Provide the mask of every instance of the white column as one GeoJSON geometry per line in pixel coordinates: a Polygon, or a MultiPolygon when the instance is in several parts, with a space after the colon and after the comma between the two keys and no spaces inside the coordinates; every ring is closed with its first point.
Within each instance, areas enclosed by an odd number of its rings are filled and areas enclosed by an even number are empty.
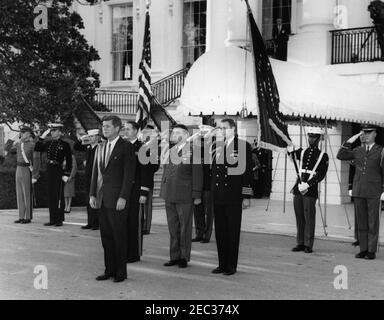
{"type": "MultiPolygon", "coordinates": [[[[246,33],[247,23],[247,9],[244,1],[236,0],[207,0],[207,51],[228,46],[245,46],[247,37],[246,33]]],[[[256,20],[258,18],[257,3],[258,5],[258,0],[248,0],[253,11],[256,20]]]]}
{"type": "Polygon", "coordinates": [[[306,65],[325,65],[330,63],[331,47],[331,36],[329,32],[330,30],[334,29],[333,22],[333,11],[336,4],[334,0],[324,0],[320,1],[316,0],[297,0],[297,9],[300,10],[297,14],[300,18],[301,23],[298,27],[298,33],[290,38],[288,50],[288,60],[306,65]]]}

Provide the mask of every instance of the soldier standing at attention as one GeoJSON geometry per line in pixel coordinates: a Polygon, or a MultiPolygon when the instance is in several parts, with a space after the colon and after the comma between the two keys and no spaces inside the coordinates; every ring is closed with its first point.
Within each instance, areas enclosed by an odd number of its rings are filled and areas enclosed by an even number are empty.
{"type": "Polygon", "coordinates": [[[49,211],[49,222],[44,224],[46,226],[54,226],[59,227],[63,225],[64,217],[64,184],[68,181],[72,168],[72,152],[69,144],[61,139],[63,125],[59,123],[48,124],[49,129],[44,132],[39,138],[35,146],[35,150],[41,152],[47,152],[47,172],[46,170],[47,178],[48,195],[49,211]],[[51,140],[45,142],[45,138],[51,133],[51,140]],[[64,159],[66,162],[66,167],[64,171],[62,168],[64,159]]]}
{"type": "Polygon", "coordinates": [[[369,125],[364,125],[361,132],[353,136],[342,145],[337,155],[338,160],[353,160],[356,169],[353,181],[352,194],[354,198],[354,202],[357,219],[358,232],[358,236],[360,251],[355,258],[363,258],[371,260],[375,260],[379,237],[379,226],[380,206],[384,188],[383,147],[375,144],[376,133],[377,127],[369,125]],[[352,149],[351,145],[363,134],[365,144],[352,149]]]}
{"type": "Polygon", "coordinates": [[[287,150],[289,153],[294,152],[294,154],[299,161],[300,182],[298,178],[292,190],[294,197],[293,201],[296,218],[297,230],[297,246],[291,250],[295,252],[303,251],[306,253],[312,253],[315,233],[316,213],[316,203],[318,196],[318,184],[325,178],[328,168],[329,158],[327,154],[319,149],[319,143],[323,133],[320,128],[310,128],[308,131],[308,139],[309,147],[304,150],[301,148],[294,151],[292,147],[288,147],[287,150]]]}
{"type": "Polygon", "coordinates": [[[35,145],[33,141],[33,133],[31,128],[23,125],[20,130],[19,140],[15,140],[12,147],[16,148],[17,156],[16,183],[17,204],[19,212],[19,219],[14,222],[25,224],[31,222],[33,205],[32,200],[32,182],[36,182],[39,173],[36,165],[33,161],[33,154],[35,145]]]}

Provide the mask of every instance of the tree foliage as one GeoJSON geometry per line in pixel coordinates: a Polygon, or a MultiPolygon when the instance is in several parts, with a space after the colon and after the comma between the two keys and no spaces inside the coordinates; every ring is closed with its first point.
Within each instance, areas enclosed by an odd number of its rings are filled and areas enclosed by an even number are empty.
{"type": "Polygon", "coordinates": [[[99,87],[99,75],[91,68],[90,63],[99,59],[97,51],[89,45],[80,30],[84,28],[81,16],[71,9],[72,0],[51,0],[48,9],[48,24],[47,29],[35,30],[34,21],[38,14],[34,13],[34,8],[44,2],[36,0],[0,0],[0,123],[19,121],[30,124],[35,123],[44,124],[59,117],[63,120],[67,119],[84,103],[78,94],[81,94],[86,100],[91,101],[95,91],[95,87],[99,87]]]}

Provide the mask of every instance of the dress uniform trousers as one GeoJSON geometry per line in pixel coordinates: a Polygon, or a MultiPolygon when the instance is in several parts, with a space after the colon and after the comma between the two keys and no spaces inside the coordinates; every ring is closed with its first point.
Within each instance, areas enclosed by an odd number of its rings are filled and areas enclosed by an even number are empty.
{"type": "Polygon", "coordinates": [[[202,203],[194,206],[194,216],[195,226],[196,238],[204,239],[209,241],[211,237],[213,224],[213,207],[212,192],[209,190],[205,190],[203,193],[202,203]]]}
{"type": "Polygon", "coordinates": [[[64,205],[65,207],[64,198],[64,182],[62,181],[63,171],[58,164],[47,164],[47,169],[46,173],[47,175],[48,197],[49,209],[50,223],[59,223],[64,221],[64,205]]]}
{"type": "Polygon", "coordinates": [[[360,251],[367,251],[375,253],[377,249],[378,240],[379,236],[379,219],[380,213],[379,213],[381,202],[379,198],[370,198],[354,197],[355,208],[357,216],[358,226],[358,236],[360,248],[360,251]]]}
{"type": "Polygon", "coordinates": [[[32,219],[32,198],[31,189],[32,191],[31,182],[31,172],[28,166],[22,166],[18,165],[16,171],[16,186],[17,204],[19,212],[19,219],[32,219]]]}
{"type": "Polygon", "coordinates": [[[142,230],[143,218],[144,220],[143,214],[140,209],[140,205],[139,200],[140,195],[138,190],[134,190],[133,194],[131,195],[131,199],[128,210],[127,219],[127,226],[128,230],[127,234],[128,238],[127,247],[127,259],[129,260],[134,259],[138,259],[142,254],[142,249],[143,235],[142,230]]]}
{"type": "Polygon", "coordinates": [[[149,233],[151,228],[152,214],[153,206],[152,208],[153,194],[153,189],[148,190],[147,201],[144,206],[144,218],[143,231],[145,231],[149,233]]]}
{"type": "Polygon", "coordinates": [[[294,195],[293,203],[296,217],[297,231],[297,245],[303,245],[312,249],[314,241],[315,232],[316,214],[316,204],[317,198],[300,195],[294,195]]]}
{"type": "Polygon", "coordinates": [[[242,201],[229,204],[214,204],[214,212],[215,234],[217,244],[219,264],[219,268],[225,271],[237,271],[240,236],[242,213],[242,201]]]}
{"type": "Polygon", "coordinates": [[[187,262],[190,261],[191,248],[192,242],[192,231],[193,209],[193,203],[177,203],[165,202],[168,226],[170,235],[170,260],[176,260],[185,259],[187,262]]]}

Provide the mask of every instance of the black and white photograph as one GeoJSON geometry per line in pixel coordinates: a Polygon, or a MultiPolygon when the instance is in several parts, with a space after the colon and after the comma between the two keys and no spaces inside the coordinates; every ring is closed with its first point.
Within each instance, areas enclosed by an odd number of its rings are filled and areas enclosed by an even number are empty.
{"type": "Polygon", "coordinates": [[[252,301],[384,300],[384,119],[384,0],[0,0],[0,300],[118,300],[127,303],[142,319],[184,319],[204,317],[246,318],[245,303],[252,301]]]}

